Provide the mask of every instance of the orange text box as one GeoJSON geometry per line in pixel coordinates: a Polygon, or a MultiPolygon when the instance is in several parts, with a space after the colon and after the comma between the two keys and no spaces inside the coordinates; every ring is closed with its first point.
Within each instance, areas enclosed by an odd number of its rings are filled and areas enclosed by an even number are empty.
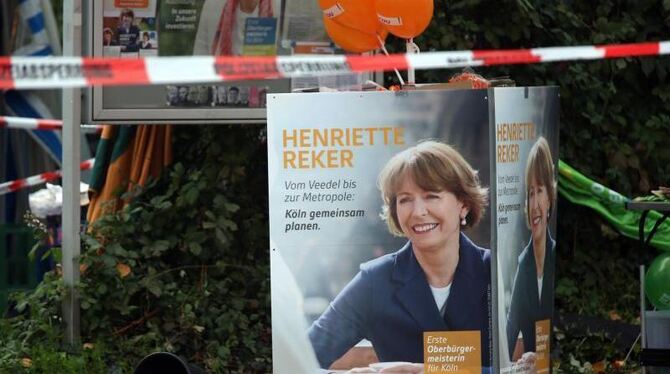
{"type": "Polygon", "coordinates": [[[466,373],[477,374],[481,373],[481,331],[435,331],[433,332],[424,332],[424,372],[427,374],[457,373],[462,374],[466,373]]]}
{"type": "Polygon", "coordinates": [[[147,8],[149,4],[149,0],[114,0],[114,4],[116,8],[147,8]]]}
{"type": "Polygon", "coordinates": [[[538,374],[549,372],[550,360],[549,351],[550,353],[550,338],[551,324],[549,319],[536,321],[535,325],[536,329],[536,356],[537,354],[536,368],[538,374]]]}

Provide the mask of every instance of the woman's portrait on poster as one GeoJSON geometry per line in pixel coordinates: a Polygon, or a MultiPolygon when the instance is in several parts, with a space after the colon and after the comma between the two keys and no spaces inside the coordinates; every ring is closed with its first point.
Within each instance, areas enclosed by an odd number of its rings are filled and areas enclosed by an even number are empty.
{"type": "Polygon", "coordinates": [[[549,231],[549,221],[553,214],[556,198],[556,187],[553,160],[548,142],[540,136],[531,148],[527,159],[525,171],[525,187],[526,197],[525,202],[526,224],[531,232],[531,238],[518,257],[518,265],[513,283],[509,310],[507,316],[506,334],[509,351],[509,357],[512,362],[520,362],[532,365],[535,361],[536,341],[536,321],[552,320],[554,293],[554,271],[556,244],[549,231]]]}
{"type": "Polygon", "coordinates": [[[413,367],[423,370],[423,332],[428,331],[481,331],[482,366],[490,367],[490,251],[473,243],[463,231],[478,224],[488,206],[488,189],[480,185],[477,172],[452,146],[436,141],[424,141],[393,156],[385,165],[377,178],[383,205],[382,216],[392,234],[407,238],[407,243],[399,250],[360,265],[360,270],[309,329],[309,336],[321,367],[328,368],[345,353],[363,339],[370,340],[379,362],[399,361],[419,363],[413,367]]]}

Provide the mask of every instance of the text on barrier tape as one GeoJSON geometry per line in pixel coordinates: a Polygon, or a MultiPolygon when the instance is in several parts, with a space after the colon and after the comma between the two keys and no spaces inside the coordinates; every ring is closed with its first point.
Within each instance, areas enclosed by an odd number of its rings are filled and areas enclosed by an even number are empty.
{"type": "Polygon", "coordinates": [[[82,87],[104,85],[117,85],[176,84],[218,82],[237,80],[314,77],[356,72],[383,71],[413,69],[459,68],[469,66],[482,66],[580,60],[592,60],[610,58],[662,55],[670,54],[670,41],[627,44],[616,44],[595,46],[557,47],[514,50],[494,50],[439,52],[427,52],[419,54],[405,54],[365,56],[349,55],[287,56],[264,56],[258,57],[226,56],[150,57],[134,60],[115,58],[44,57],[0,57],[0,89],[16,88],[21,89],[82,87]]]}

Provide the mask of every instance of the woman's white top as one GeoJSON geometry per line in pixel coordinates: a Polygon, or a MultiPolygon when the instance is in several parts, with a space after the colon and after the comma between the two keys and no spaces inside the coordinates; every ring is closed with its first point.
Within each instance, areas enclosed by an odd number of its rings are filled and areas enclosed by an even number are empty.
{"type": "Polygon", "coordinates": [[[436,287],[430,286],[430,288],[434,298],[439,311],[443,317],[446,309],[446,301],[450,293],[451,284],[447,285],[448,286],[438,288],[436,287]]]}

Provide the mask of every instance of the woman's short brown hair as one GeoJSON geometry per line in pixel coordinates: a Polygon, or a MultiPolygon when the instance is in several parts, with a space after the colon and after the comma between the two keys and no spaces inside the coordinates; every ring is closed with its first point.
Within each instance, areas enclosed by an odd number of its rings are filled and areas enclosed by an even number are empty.
{"type": "Polygon", "coordinates": [[[424,141],[393,156],[382,169],[377,182],[384,205],[382,215],[391,233],[398,236],[404,235],[399,224],[396,205],[397,193],[406,178],[410,178],[422,189],[428,191],[447,191],[453,193],[469,210],[467,217],[467,228],[476,225],[480,220],[488,203],[488,189],[481,186],[477,173],[455,149],[448,145],[434,141],[424,141]]]}
{"type": "Polygon", "coordinates": [[[554,176],[554,167],[550,149],[548,143],[544,137],[539,137],[532,147],[529,153],[526,165],[525,173],[526,195],[526,204],[525,208],[526,216],[526,223],[530,228],[529,203],[530,194],[528,193],[530,186],[532,180],[545,187],[548,195],[550,205],[548,213],[551,216],[556,196],[556,186],[554,176]]]}

